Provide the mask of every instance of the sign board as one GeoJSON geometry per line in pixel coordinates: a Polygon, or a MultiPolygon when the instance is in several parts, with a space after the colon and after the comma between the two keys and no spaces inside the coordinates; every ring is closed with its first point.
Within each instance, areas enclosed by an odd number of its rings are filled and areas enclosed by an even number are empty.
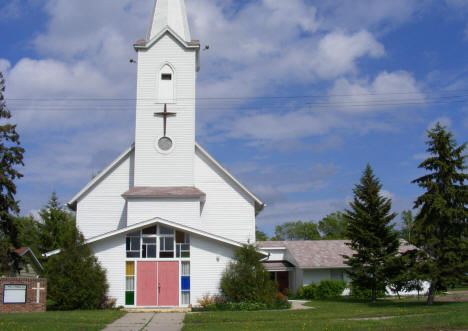
{"type": "Polygon", "coordinates": [[[25,285],[19,285],[5,284],[4,287],[4,292],[3,303],[26,303],[26,292],[27,286],[25,285]]]}

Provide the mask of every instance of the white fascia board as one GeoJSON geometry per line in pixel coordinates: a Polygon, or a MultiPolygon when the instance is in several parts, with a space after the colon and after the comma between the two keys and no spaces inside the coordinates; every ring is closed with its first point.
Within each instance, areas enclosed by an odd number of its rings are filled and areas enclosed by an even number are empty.
{"type": "Polygon", "coordinates": [[[268,251],[271,250],[287,250],[287,248],[285,247],[261,247],[263,251],[264,250],[268,251]]]}
{"type": "Polygon", "coordinates": [[[166,26],[166,28],[162,30],[144,45],[145,46],[136,44],[134,46],[135,50],[142,49],[147,49],[149,48],[160,39],[167,33],[169,33],[186,48],[191,49],[199,50],[201,46],[197,45],[191,45],[188,43],[182,38],[172,29],[168,26],[166,26]]]}
{"type": "Polygon", "coordinates": [[[115,166],[129,155],[134,149],[134,144],[133,144],[129,148],[120,155],[107,167],[102,171],[95,177],[78,193],[66,204],[71,208],[74,209],[73,207],[82,196],[83,195],[94,185],[102,178],[110,172],[115,166]]]}
{"type": "MultiPolygon", "coordinates": [[[[244,245],[242,243],[223,237],[190,227],[174,222],[170,221],[160,218],[152,218],[152,219],[145,221],[117,230],[106,233],[89,239],[85,241],[85,244],[90,244],[113,236],[130,232],[137,230],[144,227],[156,224],[161,224],[183,231],[195,234],[221,242],[237,247],[241,247],[244,245]]],[[[59,249],[43,254],[43,256],[48,257],[60,253],[60,249],[59,249]]]]}
{"type": "Polygon", "coordinates": [[[257,212],[256,214],[260,213],[266,206],[267,205],[263,202],[254,194],[249,190],[238,180],[226,169],[213,157],[203,148],[197,143],[196,144],[196,148],[208,159],[222,172],[227,176],[248,195],[253,199],[258,207],[258,209],[256,208],[257,212]]]}
{"type": "Polygon", "coordinates": [[[20,255],[21,257],[25,255],[27,253],[29,253],[37,264],[41,269],[42,270],[44,270],[43,266],[41,264],[33,252],[29,247],[24,253],[20,255]]]}
{"type": "Polygon", "coordinates": [[[196,71],[199,72],[200,68],[200,57],[199,53],[200,49],[200,45],[191,45],[189,44],[182,38],[172,29],[168,26],[166,26],[166,28],[161,31],[154,37],[150,40],[144,45],[142,45],[134,44],[134,47],[135,51],[148,49],[151,47],[160,39],[167,33],[171,34],[184,48],[188,49],[192,49],[196,51],[196,71]]]}

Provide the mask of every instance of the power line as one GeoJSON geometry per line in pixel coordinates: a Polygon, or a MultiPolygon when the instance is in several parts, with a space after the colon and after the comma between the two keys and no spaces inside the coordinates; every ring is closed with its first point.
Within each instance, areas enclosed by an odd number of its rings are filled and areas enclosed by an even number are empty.
{"type": "MultiPolygon", "coordinates": [[[[308,95],[286,96],[265,96],[243,97],[206,97],[184,98],[177,98],[178,101],[187,100],[246,100],[269,99],[301,99],[314,98],[337,97],[350,97],[363,96],[406,95],[428,93],[446,93],[463,92],[468,93],[468,89],[453,89],[451,90],[426,90],[409,92],[407,91],[400,91],[380,93],[377,92],[373,93],[345,94],[308,95]]],[[[85,97],[81,98],[6,98],[6,101],[157,101],[157,98],[92,98],[85,97]]]]}

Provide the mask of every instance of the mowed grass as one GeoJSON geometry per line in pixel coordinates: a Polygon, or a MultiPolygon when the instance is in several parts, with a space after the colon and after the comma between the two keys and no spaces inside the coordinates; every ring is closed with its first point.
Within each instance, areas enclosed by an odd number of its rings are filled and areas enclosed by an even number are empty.
{"type": "Polygon", "coordinates": [[[54,311],[42,313],[24,313],[0,314],[0,330],[5,331],[13,330],[15,331],[26,330],[42,331],[57,330],[100,330],[113,321],[125,315],[125,311],[111,310],[93,310],[91,311],[54,311]]]}
{"type": "Polygon", "coordinates": [[[404,300],[382,299],[376,304],[344,298],[330,301],[311,301],[308,305],[314,308],[309,310],[301,310],[246,312],[218,312],[186,314],[184,331],[201,330],[326,330],[419,330],[461,329],[468,328],[468,302],[451,302],[437,303],[430,307],[426,306],[423,300],[419,301],[411,299],[404,300]],[[366,321],[365,318],[375,318],[366,321]]]}

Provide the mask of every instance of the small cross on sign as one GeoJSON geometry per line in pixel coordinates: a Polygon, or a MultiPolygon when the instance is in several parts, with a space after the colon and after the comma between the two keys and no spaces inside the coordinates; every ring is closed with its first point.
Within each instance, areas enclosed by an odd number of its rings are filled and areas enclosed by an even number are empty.
{"type": "Polygon", "coordinates": [[[168,112],[167,109],[167,104],[165,104],[164,107],[164,112],[161,112],[155,113],[155,116],[163,117],[164,119],[164,137],[166,137],[167,121],[167,117],[171,117],[176,116],[176,113],[174,112],[168,112]]]}
{"type": "Polygon", "coordinates": [[[37,287],[31,289],[36,290],[36,303],[40,303],[40,292],[41,290],[45,290],[45,288],[41,288],[40,286],[40,282],[37,282],[37,287]]]}

